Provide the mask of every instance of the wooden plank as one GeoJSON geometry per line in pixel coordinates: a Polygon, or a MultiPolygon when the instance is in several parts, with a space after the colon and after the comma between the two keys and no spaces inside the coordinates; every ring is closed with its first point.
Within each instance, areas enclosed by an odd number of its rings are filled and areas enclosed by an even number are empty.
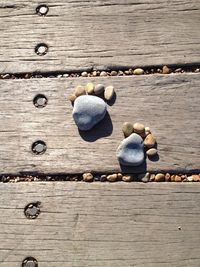
{"type": "MultiPolygon", "coordinates": [[[[116,158],[116,150],[123,137],[121,126],[126,121],[134,122],[139,121],[150,127],[158,142],[159,161],[155,162],[147,160],[147,170],[152,171],[199,171],[200,161],[200,141],[199,137],[200,127],[199,83],[200,79],[200,74],[174,74],[170,75],[149,75],[138,77],[130,77],[63,79],[6,80],[0,82],[0,161],[0,174],[26,172],[49,173],[80,173],[86,171],[105,172],[120,171],[120,167],[116,158]],[[84,85],[90,81],[107,85],[114,85],[117,97],[115,103],[108,107],[109,116],[89,133],[83,134],[79,133],[71,115],[72,111],[71,103],[67,100],[67,96],[73,91],[75,86],[79,84],[84,85]],[[34,155],[31,150],[32,143],[37,140],[43,140],[47,145],[47,152],[42,155],[34,155]],[[49,101],[45,108],[39,109],[33,105],[33,98],[39,93],[45,94],[49,101]]],[[[132,169],[122,169],[126,172],[137,172],[142,170],[132,169]]]]}
{"type": "Polygon", "coordinates": [[[121,183],[112,184],[104,183],[96,183],[90,184],[69,182],[69,183],[55,182],[57,183],[36,183],[0,184],[0,207],[1,211],[0,222],[0,259],[1,267],[21,266],[21,261],[28,256],[36,257],[40,267],[71,266],[78,267],[87,266],[101,267],[105,266],[126,267],[134,266],[163,267],[199,267],[200,259],[200,215],[199,211],[200,199],[200,193],[198,184],[147,184],[133,183],[129,184],[121,183]],[[41,212],[38,218],[34,220],[28,220],[24,215],[24,207],[31,202],[41,201],[41,212]]]}
{"type": "Polygon", "coordinates": [[[171,0],[167,1],[159,0],[154,1],[148,0],[104,0],[100,1],[96,0],[64,1],[48,0],[49,12],[45,17],[38,16],[35,11],[38,5],[38,0],[4,0],[0,5],[0,29],[1,33],[0,58],[0,73],[30,72],[37,71],[45,72],[52,71],[65,71],[89,69],[104,69],[110,67],[125,67],[144,66],[168,64],[188,64],[199,63],[200,49],[200,33],[199,29],[200,25],[200,0],[171,0]],[[35,47],[40,43],[46,43],[49,47],[49,52],[44,56],[38,56],[35,52],[35,47]]]}

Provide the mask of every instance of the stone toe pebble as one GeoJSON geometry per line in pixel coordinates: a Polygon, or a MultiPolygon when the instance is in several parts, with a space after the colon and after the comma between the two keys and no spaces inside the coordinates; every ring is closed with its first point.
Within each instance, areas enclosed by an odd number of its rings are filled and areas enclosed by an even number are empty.
{"type": "Polygon", "coordinates": [[[113,97],[115,92],[114,91],[114,87],[112,86],[107,86],[105,89],[104,94],[104,98],[108,101],[110,101],[113,97]]]}
{"type": "Polygon", "coordinates": [[[126,137],[130,136],[133,132],[134,131],[133,126],[131,123],[127,122],[126,121],[123,125],[122,130],[124,134],[125,138],[126,137]]]}
{"type": "Polygon", "coordinates": [[[73,112],[72,114],[75,122],[79,129],[83,131],[86,131],[91,129],[102,120],[105,116],[107,109],[107,107],[105,101],[100,98],[96,96],[88,95],[82,95],[77,98],[74,102],[73,112]]]}
{"type": "Polygon", "coordinates": [[[148,134],[145,139],[144,142],[145,147],[148,148],[152,148],[156,145],[156,141],[155,137],[151,134],[148,134]]]}
{"type": "Polygon", "coordinates": [[[82,95],[85,95],[86,94],[85,89],[83,86],[79,85],[75,88],[75,92],[74,93],[76,97],[78,97],[82,95]]]}
{"type": "Polygon", "coordinates": [[[120,163],[121,164],[125,166],[137,166],[141,165],[144,161],[145,158],[144,153],[143,139],[137,134],[134,133],[130,135],[130,136],[123,140],[117,150],[117,157],[120,163]]]}
{"type": "Polygon", "coordinates": [[[94,91],[95,95],[99,95],[103,93],[105,88],[103,84],[97,84],[94,89],[94,91]]]}

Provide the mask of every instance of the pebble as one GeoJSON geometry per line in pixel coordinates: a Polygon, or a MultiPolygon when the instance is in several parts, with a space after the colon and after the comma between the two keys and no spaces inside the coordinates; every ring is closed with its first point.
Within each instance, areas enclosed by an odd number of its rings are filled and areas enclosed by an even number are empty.
{"type": "Polygon", "coordinates": [[[74,93],[76,97],[78,97],[82,95],[85,95],[86,94],[85,89],[83,86],[79,85],[75,88],[75,93],[74,93]]]}
{"type": "Polygon", "coordinates": [[[123,140],[117,150],[117,152],[116,154],[118,159],[120,163],[121,164],[125,166],[137,166],[141,165],[144,161],[144,150],[143,141],[141,137],[137,134],[136,133],[132,133],[130,136],[123,140]]]}
{"type": "Polygon", "coordinates": [[[158,149],[152,148],[148,150],[147,151],[146,153],[148,157],[155,157],[153,156],[157,155],[158,151],[156,150],[158,149]]]}
{"type": "Polygon", "coordinates": [[[198,73],[200,72],[200,69],[198,68],[193,72],[198,73]]]}
{"type": "Polygon", "coordinates": [[[170,182],[171,180],[171,175],[168,173],[166,173],[165,176],[165,180],[166,182],[170,182]]]}
{"type": "Polygon", "coordinates": [[[188,176],[187,179],[187,181],[192,182],[193,180],[193,176],[188,176]]]}
{"type": "Polygon", "coordinates": [[[117,76],[118,75],[117,71],[111,71],[110,75],[113,76],[117,76]]]}
{"type": "Polygon", "coordinates": [[[198,175],[192,175],[194,183],[195,182],[200,182],[200,176],[198,175]]]}
{"type": "Polygon", "coordinates": [[[102,120],[105,116],[107,108],[106,105],[105,101],[98,97],[90,95],[82,95],[75,100],[74,104],[73,113],[73,117],[75,121],[76,124],[80,130],[86,131],[91,129],[102,120]]]}
{"type": "Polygon", "coordinates": [[[69,76],[69,74],[63,74],[63,77],[68,78],[69,76]]]}
{"type": "Polygon", "coordinates": [[[165,175],[160,173],[159,173],[155,175],[155,181],[157,182],[161,182],[165,181],[165,175]]]}
{"type": "Polygon", "coordinates": [[[123,175],[120,173],[117,174],[119,182],[121,180],[122,180],[123,175]]]}
{"type": "Polygon", "coordinates": [[[133,180],[133,176],[129,175],[126,175],[122,177],[122,181],[127,182],[132,182],[133,180]]]}
{"type": "Polygon", "coordinates": [[[88,77],[88,73],[85,71],[81,73],[81,76],[84,77],[88,77]]]}
{"type": "Polygon", "coordinates": [[[175,182],[181,182],[182,180],[181,176],[177,175],[175,175],[175,180],[174,178],[175,182]]]}
{"type": "Polygon", "coordinates": [[[100,74],[101,77],[108,76],[107,72],[103,71],[101,71],[100,74]]]}
{"type": "Polygon", "coordinates": [[[104,98],[108,101],[109,101],[113,98],[115,91],[114,92],[114,87],[113,86],[109,86],[105,88],[104,94],[104,98]]]}
{"type": "Polygon", "coordinates": [[[170,73],[170,69],[166,66],[163,66],[162,71],[163,74],[169,74],[170,73]]]}
{"type": "Polygon", "coordinates": [[[100,181],[103,182],[105,182],[107,180],[107,176],[105,175],[101,175],[100,177],[100,181]]]}
{"type": "Polygon", "coordinates": [[[145,183],[149,182],[150,178],[150,174],[148,171],[147,173],[143,173],[138,175],[138,180],[144,183],[145,183]]]}
{"type": "Polygon", "coordinates": [[[133,125],[131,123],[127,122],[125,122],[122,127],[122,131],[123,131],[125,137],[126,137],[130,136],[133,132],[133,125]]]}
{"type": "Polygon", "coordinates": [[[144,74],[144,70],[140,68],[138,68],[134,70],[133,73],[135,75],[140,75],[144,74]]]}
{"type": "Polygon", "coordinates": [[[145,133],[145,126],[143,124],[139,123],[134,123],[133,128],[135,133],[140,134],[145,133]]]}
{"type": "Polygon", "coordinates": [[[92,182],[94,178],[92,174],[90,173],[84,173],[83,176],[83,181],[88,182],[92,182]]]}
{"type": "Polygon", "coordinates": [[[99,95],[103,93],[105,89],[105,88],[103,84],[97,84],[94,89],[94,91],[95,95],[99,95]]]}
{"type": "Polygon", "coordinates": [[[146,136],[151,133],[151,131],[149,127],[145,127],[145,134],[146,136]]]}
{"type": "Polygon", "coordinates": [[[123,76],[124,74],[124,72],[120,70],[119,70],[118,74],[119,76],[123,76]]]}
{"type": "Polygon", "coordinates": [[[155,174],[151,174],[150,177],[150,182],[156,181],[155,180],[155,174]]]}
{"type": "Polygon", "coordinates": [[[70,101],[72,102],[70,103],[74,103],[75,99],[77,98],[75,94],[73,94],[69,96],[68,99],[70,101]]]}
{"type": "Polygon", "coordinates": [[[88,94],[93,94],[94,92],[94,84],[92,83],[87,83],[86,87],[85,85],[85,90],[87,93],[88,94]]]}
{"type": "Polygon", "coordinates": [[[179,73],[182,72],[182,68],[177,68],[175,71],[175,73],[179,73]]]}
{"type": "Polygon", "coordinates": [[[147,148],[151,148],[155,146],[156,142],[156,141],[155,137],[151,134],[150,134],[148,135],[147,135],[144,141],[144,144],[147,148]]]}
{"type": "Polygon", "coordinates": [[[116,182],[118,179],[118,175],[116,174],[111,174],[113,175],[108,175],[107,177],[107,181],[112,182],[116,182]]]}

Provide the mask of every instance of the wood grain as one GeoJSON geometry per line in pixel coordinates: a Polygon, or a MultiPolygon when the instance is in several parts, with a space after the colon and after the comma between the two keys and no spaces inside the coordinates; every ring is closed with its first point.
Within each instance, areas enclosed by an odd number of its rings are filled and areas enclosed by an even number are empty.
{"type": "MultiPolygon", "coordinates": [[[[150,127],[158,142],[159,160],[154,162],[147,159],[147,170],[152,171],[200,171],[200,141],[199,137],[200,127],[199,115],[200,111],[199,101],[200,93],[199,88],[200,74],[173,74],[171,75],[152,75],[137,77],[130,77],[62,79],[5,80],[0,82],[0,170],[0,174],[9,173],[15,174],[28,172],[45,173],[79,173],[87,171],[104,172],[121,171],[120,167],[116,157],[116,149],[124,137],[121,130],[123,122],[141,122],[150,127]],[[112,106],[108,106],[108,114],[104,120],[90,132],[85,134],[79,133],[71,115],[72,111],[71,103],[67,99],[68,95],[72,93],[75,86],[79,84],[84,85],[91,81],[97,84],[114,85],[116,93],[116,101],[112,106]],[[45,154],[38,156],[34,155],[31,150],[31,144],[38,139],[46,142],[47,150],[45,154]],[[48,105],[42,109],[36,108],[33,104],[33,98],[40,93],[44,94],[48,99],[48,105]]],[[[121,169],[125,172],[140,172],[146,169],[131,168],[133,169],[121,169]]]]}
{"type": "Polygon", "coordinates": [[[5,0],[0,2],[0,29],[1,33],[0,48],[0,73],[32,72],[36,71],[40,72],[57,71],[68,71],[88,69],[105,69],[111,67],[130,67],[169,64],[192,64],[199,63],[200,59],[200,0],[171,0],[167,1],[161,0],[120,0],[116,1],[112,0],[89,0],[71,1],[59,0],[61,1],[49,0],[46,2],[49,7],[49,14],[45,17],[38,16],[35,11],[38,5],[38,0],[5,0]],[[40,43],[46,43],[49,47],[49,52],[44,56],[39,56],[35,54],[35,46],[40,43]]]}
{"type": "Polygon", "coordinates": [[[105,266],[114,267],[146,266],[151,267],[199,267],[200,259],[200,215],[199,211],[200,199],[199,184],[143,184],[135,183],[129,184],[121,183],[111,184],[96,183],[90,184],[69,182],[63,183],[38,183],[0,184],[0,208],[1,212],[0,221],[0,267],[20,266],[23,259],[28,256],[32,256],[37,259],[40,267],[55,267],[60,266],[73,267],[101,267],[105,266]],[[24,207],[31,202],[41,201],[41,213],[36,220],[28,220],[24,215],[24,207]]]}

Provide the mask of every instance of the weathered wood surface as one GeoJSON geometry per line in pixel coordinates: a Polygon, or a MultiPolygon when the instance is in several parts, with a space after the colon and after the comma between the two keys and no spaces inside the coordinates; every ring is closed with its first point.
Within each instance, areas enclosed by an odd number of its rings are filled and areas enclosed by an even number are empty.
{"type": "Polygon", "coordinates": [[[1,33],[0,50],[0,73],[13,72],[51,71],[65,70],[66,71],[87,69],[92,67],[97,68],[106,68],[110,66],[144,66],[161,64],[174,64],[199,63],[200,55],[200,0],[168,0],[170,1],[158,0],[154,1],[148,0],[106,0],[100,1],[94,0],[68,1],[62,0],[58,1],[52,0],[48,0],[49,12],[46,17],[41,17],[36,14],[35,10],[38,5],[38,0],[5,0],[0,2],[0,29],[1,33]],[[40,43],[46,43],[49,47],[49,51],[46,55],[42,57],[35,54],[35,46],[40,43]]]}
{"type": "Polygon", "coordinates": [[[97,183],[89,184],[68,182],[70,183],[44,183],[0,184],[0,208],[1,212],[0,221],[0,267],[20,266],[23,259],[29,256],[35,257],[39,263],[39,267],[55,267],[60,266],[73,267],[101,267],[105,266],[114,267],[146,266],[151,267],[199,267],[200,261],[200,215],[199,211],[200,201],[199,184],[143,184],[135,183],[127,184],[123,183],[109,184],[97,183]],[[41,201],[41,213],[36,220],[28,220],[24,215],[24,206],[35,201],[41,201]]]}
{"type": "MultiPolygon", "coordinates": [[[[126,121],[134,122],[139,121],[150,127],[158,142],[159,160],[154,162],[147,160],[147,170],[152,171],[195,171],[200,169],[200,141],[199,137],[200,127],[199,115],[200,111],[199,99],[200,95],[199,86],[200,74],[176,74],[174,75],[153,75],[137,77],[90,78],[70,79],[56,79],[8,80],[0,82],[0,161],[0,173],[36,172],[41,173],[72,173],[88,171],[106,172],[119,171],[120,167],[116,158],[116,150],[123,137],[121,126],[126,121]],[[115,103],[108,107],[109,116],[89,133],[79,133],[71,115],[72,111],[71,103],[66,98],[74,89],[75,85],[80,84],[84,85],[92,80],[95,84],[100,83],[107,85],[114,85],[117,97],[115,103]],[[31,148],[32,143],[37,140],[43,140],[47,145],[47,150],[45,154],[39,156],[32,153],[31,148]],[[33,98],[39,93],[45,94],[48,99],[48,105],[42,109],[36,108],[33,104],[33,98]]],[[[126,172],[137,172],[142,170],[132,169],[125,169],[126,172]]]]}

